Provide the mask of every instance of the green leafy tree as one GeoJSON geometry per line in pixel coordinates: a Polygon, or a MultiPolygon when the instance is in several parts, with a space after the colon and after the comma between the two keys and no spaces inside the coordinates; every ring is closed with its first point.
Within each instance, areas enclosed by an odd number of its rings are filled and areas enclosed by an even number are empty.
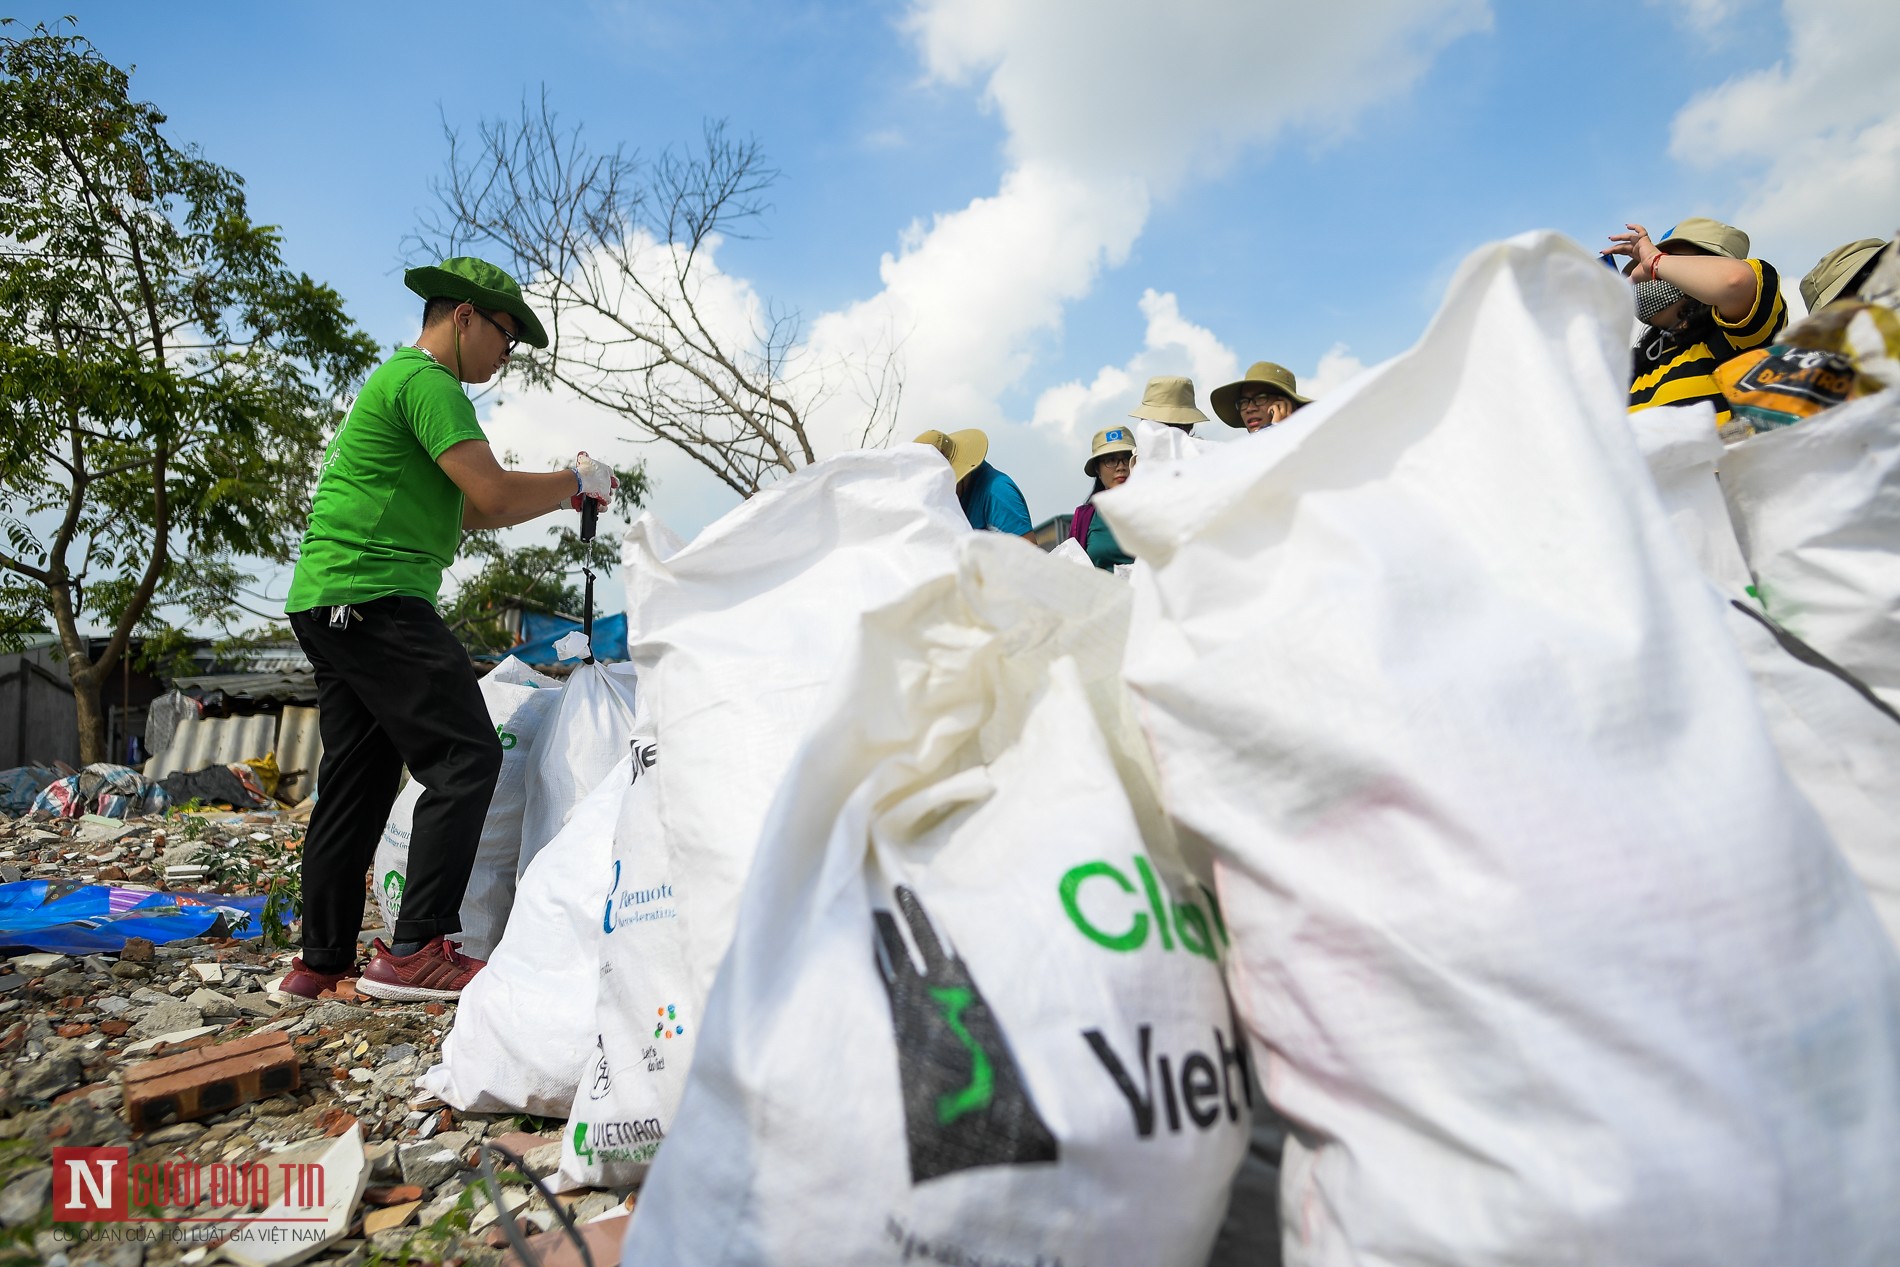
{"type": "Polygon", "coordinates": [[[101,58],[84,37],[41,26],[26,34],[0,30],[0,313],[0,627],[0,631],[32,623],[28,597],[37,597],[63,652],[77,700],[82,759],[106,759],[101,690],[136,632],[163,635],[171,628],[166,612],[225,628],[239,613],[233,602],[259,561],[287,562],[299,541],[324,436],[339,416],[339,398],[375,361],[376,345],[348,319],[337,292],[284,265],[277,230],[249,220],[240,176],[165,138],[161,111],[128,95],[128,74],[101,58]],[[103,645],[87,643],[81,625],[108,629],[103,645]]]}

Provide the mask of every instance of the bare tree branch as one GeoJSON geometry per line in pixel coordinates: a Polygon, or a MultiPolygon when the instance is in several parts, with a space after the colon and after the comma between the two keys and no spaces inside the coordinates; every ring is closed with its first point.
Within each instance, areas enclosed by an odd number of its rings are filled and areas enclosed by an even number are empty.
{"type": "Polygon", "coordinates": [[[511,360],[509,372],[535,385],[558,387],[623,419],[634,441],[669,444],[743,497],[818,458],[809,422],[819,405],[854,400],[866,412],[846,433],[867,444],[888,439],[901,398],[900,339],[863,357],[822,363],[804,343],[797,314],[755,301],[721,277],[709,258],[720,242],[748,237],[769,209],[767,195],[779,176],[755,139],[734,137],[721,122],[709,122],[691,152],[668,149],[649,161],[623,147],[591,151],[578,128],[561,125],[543,89],[538,101],[524,100],[518,118],[484,120],[467,136],[444,122],[448,164],[412,243],[416,253],[440,256],[474,251],[505,258],[549,328],[550,348],[511,360]]]}

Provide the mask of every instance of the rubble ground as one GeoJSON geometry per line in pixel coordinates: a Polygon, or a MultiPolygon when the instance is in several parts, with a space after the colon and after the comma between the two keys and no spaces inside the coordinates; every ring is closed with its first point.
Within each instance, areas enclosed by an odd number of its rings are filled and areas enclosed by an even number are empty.
{"type": "MultiPolygon", "coordinates": [[[[336,996],[310,1001],[272,992],[296,953],[267,936],[246,940],[201,938],[157,946],[134,939],[119,955],[0,951],[0,1261],[41,1261],[56,1267],[149,1267],[219,1261],[219,1248],[171,1240],[72,1239],[72,1225],[52,1222],[50,1165],[53,1146],[127,1145],[133,1166],[179,1159],[202,1163],[251,1161],[291,1147],[335,1139],[359,1123],[370,1169],[367,1189],[343,1236],[306,1261],[324,1264],[427,1262],[499,1264],[509,1257],[495,1209],[473,1168],[476,1146],[487,1140],[511,1148],[538,1177],[558,1169],[560,1123],[509,1114],[459,1114],[415,1086],[414,1078],[435,1063],[456,1011],[454,1003],[393,1003],[356,995],[348,981],[336,996]],[[174,1055],[249,1034],[286,1034],[297,1054],[300,1086],[291,1091],[136,1135],[128,1124],[123,1094],[125,1070],[146,1057],[174,1055]]],[[[273,812],[174,814],[112,821],[0,816],[0,882],[40,878],[234,894],[259,893],[293,879],[303,825],[273,812]]],[[[557,1228],[556,1219],[520,1174],[502,1173],[502,1201],[527,1231],[557,1228]]],[[[630,1192],[586,1190],[557,1197],[577,1223],[632,1208],[630,1192]]]]}

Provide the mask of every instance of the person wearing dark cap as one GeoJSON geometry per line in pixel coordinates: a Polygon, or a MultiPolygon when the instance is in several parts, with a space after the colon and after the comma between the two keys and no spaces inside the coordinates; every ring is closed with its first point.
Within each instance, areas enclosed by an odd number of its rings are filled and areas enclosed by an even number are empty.
{"type": "Polygon", "coordinates": [[[1718,366],[1744,352],[1769,345],[1787,321],[1777,272],[1768,262],[1748,256],[1749,238],[1743,231],[1708,218],[1694,217],[1681,222],[1654,242],[1642,225],[1628,224],[1624,233],[1613,234],[1602,256],[1629,258],[1625,271],[1636,285],[1637,315],[1650,329],[1634,350],[1629,405],[1631,411],[1664,405],[1687,405],[1707,400],[1715,407],[1718,430],[1729,426],[1731,410],[1713,375],[1718,366]]]}
{"type": "Polygon", "coordinates": [[[1012,478],[987,462],[988,438],[981,429],[966,429],[951,433],[931,429],[917,436],[914,442],[934,447],[950,465],[960,503],[971,527],[1029,537],[1033,528],[1024,496],[1012,478]]]}
{"type": "Polygon", "coordinates": [[[1867,238],[1844,245],[1828,253],[1803,278],[1800,284],[1800,293],[1810,312],[1815,312],[1838,299],[1858,297],[1860,287],[1877,265],[1881,251],[1890,244],[1887,239],[1867,238]]]}
{"type": "Polygon", "coordinates": [[[452,939],[501,760],[501,750],[467,653],[435,611],[442,578],[466,529],[508,527],[589,499],[605,504],[615,483],[611,470],[582,453],[567,469],[536,473],[505,470],[496,460],[463,385],[487,382],[501,369],[518,342],[546,348],[548,337],[511,276],[478,258],[460,257],[405,273],[405,284],[424,299],[421,335],[370,375],[325,454],[285,609],[292,628],[315,670],[323,745],[316,804],[302,851],[302,950],[279,989],[309,998],[355,974],[367,874],[406,765],[424,791],[415,809],[408,878],[390,946],[378,940],[356,988],[363,995],[402,1000],[455,999],[482,964],[459,953],[452,939]]]}
{"type": "Polygon", "coordinates": [[[1113,572],[1116,565],[1133,563],[1135,558],[1120,547],[1109,525],[1096,515],[1093,500],[1097,494],[1125,483],[1133,470],[1136,458],[1136,445],[1128,427],[1114,427],[1096,433],[1083,471],[1095,480],[1089,499],[1075,509],[1071,522],[1071,537],[1084,547],[1090,559],[1098,569],[1113,572]]]}
{"type": "Polygon", "coordinates": [[[1264,361],[1252,364],[1243,378],[1215,389],[1210,396],[1210,404],[1219,418],[1230,427],[1242,428],[1252,433],[1280,423],[1311,401],[1298,393],[1296,376],[1284,366],[1264,361]]]}

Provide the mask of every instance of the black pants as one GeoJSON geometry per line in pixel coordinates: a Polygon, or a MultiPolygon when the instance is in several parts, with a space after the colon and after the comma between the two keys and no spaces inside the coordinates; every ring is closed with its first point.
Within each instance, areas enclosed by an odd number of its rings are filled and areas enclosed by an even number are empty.
{"type": "Polygon", "coordinates": [[[423,940],[460,930],[459,912],[503,757],[466,651],[425,599],[391,596],[356,605],[343,625],[332,625],[330,607],[290,614],[291,627],[316,671],[323,749],[314,811],[303,849],[303,960],[316,971],[341,971],[354,964],[366,898],[365,880],[397,792],[404,764],[424,789],[415,810],[407,875],[394,935],[397,941],[423,940]]]}

